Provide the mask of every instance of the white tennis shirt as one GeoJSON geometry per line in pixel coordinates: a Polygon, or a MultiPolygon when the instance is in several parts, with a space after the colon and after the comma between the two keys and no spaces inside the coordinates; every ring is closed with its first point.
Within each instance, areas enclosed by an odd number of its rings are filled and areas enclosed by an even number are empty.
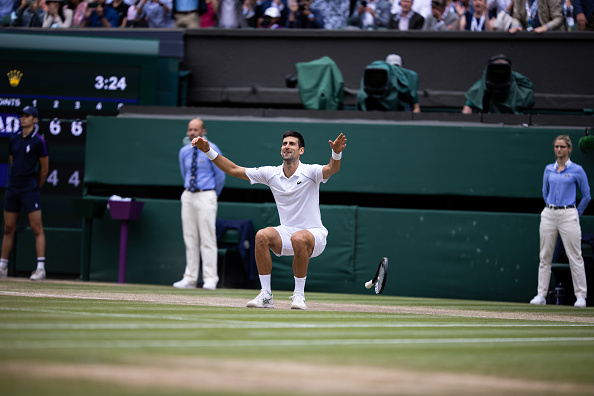
{"type": "Polygon", "coordinates": [[[271,190],[276,202],[281,225],[303,229],[323,227],[319,205],[319,186],[321,182],[326,183],[328,179],[323,179],[323,165],[305,164],[300,162],[296,171],[289,179],[284,175],[283,166],[267,166],[255,168],[246,168],[246,172],[251,184],[266,184],[271,190]]]}

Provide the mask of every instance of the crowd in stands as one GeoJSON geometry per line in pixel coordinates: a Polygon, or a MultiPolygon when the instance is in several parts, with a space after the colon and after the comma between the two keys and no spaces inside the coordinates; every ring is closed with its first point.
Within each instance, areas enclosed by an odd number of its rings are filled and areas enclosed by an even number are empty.
{"type": "Polygon", "coordinates": [[[566,31],[594,31],[594,0],[0,0],[0,20],[2,26],[60,28],[92,27],[137,28],[143,27],[160,28],[204,28],[315,29],[335,30],[340,29],[450,31],[507,31],[513,34],[521,30],[541,33],[549,30],[566,31]]]}

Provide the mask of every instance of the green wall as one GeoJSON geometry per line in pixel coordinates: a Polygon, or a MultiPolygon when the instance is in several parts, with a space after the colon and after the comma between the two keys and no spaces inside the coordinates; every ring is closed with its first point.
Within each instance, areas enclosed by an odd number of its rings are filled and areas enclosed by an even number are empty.
{"type": "MultiPolygon", "coordinates": [[[[564,133],[571,135],[575,145],[583,134],[583,128],[533,128],[475,125],[456,125],[440,123],[426,125],[380,122],[375,123],[319,122],[291,119],[281,121],[205,119],[208,138],[219,146],[223,154],[238,164],[246,167],[279,164],[282,133],[288,130],[298,130],[305,136],[306,146],[302,162],[327,164],[330,156],[328,140],[333,139],[342,131],[348,139],[341,171],[322,187],[324,191],[336,191],[427,195],[446,194],[472,196],[518,198],[540,198],[544,165],[554,161],[552,142],[557,135],[564,133]]],[[[116,185],[140,185],[179,186],[181,179],[177,159],[178,152],[185,134],[188,119],[89,117],[86,156],[85,183],[100,183],[116,185]]],[[[571,159],[587,168],[594,168],[594,157],[584,155],[576,146],[571,159]]],[[[226,188],[265,188],[260,186],[251,186],[243,180],[228,178],[226,188]]]]}
{"type": "MultiPolygon", "coordinates": [[[[329,231],[327,248],[322,255],[311,260],[308,273],[307,290],[332,292],[369,293],[362,285],[373,276],[381,257],[389,257],[389,280],[384,293],[390,295],[438,297],[510,301],[526,301],[535,293],[538,262],[538,235],[539,215],[387,209],[321,205],[323,222],[329,231]]],[[[179,201],[147,199],[139,221],[130,221],[126,281],[132,283],[171,284],[181,278],[185,267],[185,250],[182,238],[179,201]]],[[[91,281],[117,281],[120,229],[120,223],[106,212],[103,218],[93,221],[91,265],[91,281]]],[[[255,229],[278,224],[278,216],[274,204],[232,203],[222,202],[219,206],[218,217],[233,220],[252,219],[255,229]]],[[[273,289],[278,290],[292,290],[293,284],[291,258],[273,256],[273,289]]],[[[587,227],[594,225],[589,217],[585,222],[587,227]]]]}

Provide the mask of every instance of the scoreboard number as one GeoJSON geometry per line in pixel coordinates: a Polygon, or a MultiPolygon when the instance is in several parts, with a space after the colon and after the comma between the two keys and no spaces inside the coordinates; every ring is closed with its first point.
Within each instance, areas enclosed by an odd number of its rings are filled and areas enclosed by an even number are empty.
{"type": "MultiPolygon", "coordinates": [[[[46,179],[46,182],[53,185],[55,188],[59,183],[58,171],[59,170],[55,169],[51,171],[46,179]]],[[[75,170],[70,176],[68,180],[68,184],[72,184],[74,187],[78,187],[81,181],[80,179],[80,175],[79,170],[75,170]]]]}

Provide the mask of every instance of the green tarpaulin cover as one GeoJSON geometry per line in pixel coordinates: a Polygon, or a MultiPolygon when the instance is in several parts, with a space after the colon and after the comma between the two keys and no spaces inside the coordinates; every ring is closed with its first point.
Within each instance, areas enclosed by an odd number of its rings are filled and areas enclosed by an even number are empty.
{"type": "Polygon", "coordinates": [[[308,62],[301,62],[296,64],[299,92],[302,103],[306,109],[327,110],[343,110],[344,82],[342,74],[336,63],[330,58],[325,56],[316,60],[308,62]]]}

